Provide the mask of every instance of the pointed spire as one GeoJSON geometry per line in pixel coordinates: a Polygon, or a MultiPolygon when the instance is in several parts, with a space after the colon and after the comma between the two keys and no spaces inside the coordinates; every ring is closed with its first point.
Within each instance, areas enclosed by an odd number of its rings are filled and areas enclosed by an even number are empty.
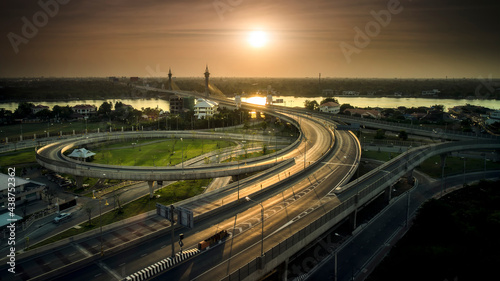
{"type": "Polygon", "coordinates": [[[206,69],[205,73],[209,73],[208,67],[208,63],[206,66],[206,69]]]}
{"type": "Polygon", "coordinates": [[[171,68],[169,66],[169,74],[173,74],[171,72],[171,68]]]}

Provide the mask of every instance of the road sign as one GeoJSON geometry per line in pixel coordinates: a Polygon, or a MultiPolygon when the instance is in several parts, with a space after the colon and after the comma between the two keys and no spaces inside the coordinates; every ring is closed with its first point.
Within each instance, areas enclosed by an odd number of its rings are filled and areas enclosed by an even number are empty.
{"type": "Polygon", "coordinates": [[[179,224],[189,228],[193,228],[194,219],[193,218],[193,213],[192,211],[182,207],[177,207],[176,209],[178,213],[178,222],[179,224]]]}
{"type": "Polygon", "coordinates": [[[166,220],[172,221],[173,219],[173,215],[174,213],[171,207],[166,206],[159,203],[156,203],[156,206],[157,214],[162,217],[168,219],[166,220]]]}

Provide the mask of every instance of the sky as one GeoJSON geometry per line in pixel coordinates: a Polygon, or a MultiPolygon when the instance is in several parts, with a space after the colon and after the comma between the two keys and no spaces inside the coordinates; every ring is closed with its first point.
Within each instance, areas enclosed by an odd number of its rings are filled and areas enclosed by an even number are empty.
{"type": "Polygon", "coordinates": [[[311,77],[354,78],[500,78],[500,22],[498,18],[500,2],[495,0],[280,0],[73,0],[1,0],[0,8],[0,77],[96,77],[119,76],[165,77],[170,67],[174,77],[202,77],[207,64],[212,77],[311,77]],[[259,31],[257,38],[249,42],[250,33],[259,31]]]}

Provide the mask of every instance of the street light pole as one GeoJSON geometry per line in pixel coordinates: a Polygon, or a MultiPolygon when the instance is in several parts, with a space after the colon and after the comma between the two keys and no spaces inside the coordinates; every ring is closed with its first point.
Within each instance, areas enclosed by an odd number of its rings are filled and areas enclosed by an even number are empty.
{"type": "MultiPolygon", "coordinates": [[[[102,232],[102,217],[101,204],[102,196],[99,196],[99,209],[100,217],[99,215],[100,232],[100,244],[101,256],[105,255],[104,254],[103,249],[102,232]]],[[[109,205],[107,201],[107,199],[105,205],[105,206],[109,205]]]]}
{"type": "Polygon", "coordinates": [[[467,185],[466,184],[465,178],[466,170],[466,159],[467,158],[463,157],[462,156],[464,164],[463,171],[463,186],[467,185]]]}
{"type": "Polygon", "coordinates": [[[239,166],[240,165],[239,158],[237,162],[238,166],[238,176],[237,174],[238,180],[238,186],[237,191],[238,189],[238,203],[240,199],[240,191],[239,193],[240,189],[240,181],[239,166]]]}
{"type": "Polygon", "coordinates": [[[264,246],[263,242],[264,244],[264,208],[261,202],[256,202],[256,201],[251,199],[247,196],[244,198],[248,201],[252,201],[257,203],[260,204],[261,208],[261,220],[262,224],[261,241],[261,257],[265,256],[264,255],[263,252],[264,246]]]}
{"type": "Polygon", "coordinates": [[[182,143],[183,142],[183,138],[180,138],[181,142],[181,166],[183,171],[183,149],[184,151],[182,143]]]}

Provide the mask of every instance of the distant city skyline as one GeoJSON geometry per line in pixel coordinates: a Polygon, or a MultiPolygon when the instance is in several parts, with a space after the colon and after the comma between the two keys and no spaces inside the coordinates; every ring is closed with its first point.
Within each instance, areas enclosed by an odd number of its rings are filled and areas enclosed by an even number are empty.
{"type": "Polygon", "coordinates": [[[118,76],[166,77],[170,68],[174,77],[202,77],[207,63],[212,77],[317,77],[348,78],[499,78],[500,44],[498,13],[500,5],[497,1],[448,0],[337,0],[288,1],[200,0],[178,1],[158,0],[134,1],[101,1],[42,0],[38,1],[1,1],[0,6],[0,29],[3,36],[0,42],[0,77],[95,77],[118,76]]]}

